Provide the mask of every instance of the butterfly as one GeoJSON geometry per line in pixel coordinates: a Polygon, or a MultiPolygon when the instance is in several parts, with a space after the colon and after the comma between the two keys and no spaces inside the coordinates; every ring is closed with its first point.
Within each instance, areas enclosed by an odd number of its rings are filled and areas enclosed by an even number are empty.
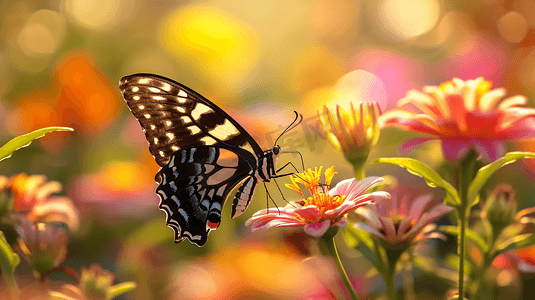
{"type": "MultiPolygon", "coordinates": [[[[160,167],[155,179],[158,184],[156,192],[160,199],[159,208],[166,212],[166,224],[174,230],[174,239],[177,244],[186,238],[191,242],[199,246],[205,245],[209,233],[220,225],[222,208],[227,197],[233,188],[241,183],[235,195],[232,206],[232,218],[241,215],[249,205],[259,182],[269,182],[270,179],[290,174],[277,175],[276,160],[283,152],[279,146],[263,151],[251,135],[221,108],[191,89],[170,79],[158,75],[141,73],[127,76],[120,79],[120,90],[128,106],[141,125],[149,144],[149,149],[160,167]]],[[[291,124],[283,133],[291,129],[291,124]]]]}

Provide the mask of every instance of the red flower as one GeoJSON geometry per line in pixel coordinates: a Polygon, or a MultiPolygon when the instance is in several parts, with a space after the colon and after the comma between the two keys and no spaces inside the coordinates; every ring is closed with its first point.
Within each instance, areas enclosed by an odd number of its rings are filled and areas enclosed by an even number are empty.
{"type": "Polygon", "coordinates": [[[504,141],[530,138],[535,137],[535,123],[533,119],[535,115],[535,109],[523,107],[528,101],[524,96],[514,96],[501,100],[507,92],[502,88],[490,90],[492,83],[481,78],[466,81],[456,78],[439,86],[425,86],[422,92],[414,90],[408,92],[406,97],[398,102],[398,106],[413,104],[423,113],[416,113],[403,110],[392,110],[387,112],[380,117],[381,127],[395,126],[408,130],[425,133],[435,136],[430,138],[417,138],[405,142],[401,149],[408,151],[425,142],[433,140],[441,140],[443,152],[446,159],[451,160],[459,160],[472,149],[476,150],[485,162],[494,161],[505,153],[504,141]]]}

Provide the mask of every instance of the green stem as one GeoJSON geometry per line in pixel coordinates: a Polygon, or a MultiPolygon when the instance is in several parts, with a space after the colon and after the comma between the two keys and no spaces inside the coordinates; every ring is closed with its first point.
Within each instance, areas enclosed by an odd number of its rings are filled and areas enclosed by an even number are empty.
{"type": "Polygon", "coordinates": [[[459,277],[458,281],[459,293],[459,298],[464,299],[465,292],[464,289],[464,269],[466,246],[466,231],[468,219],[471,207],[471,203],[468,203],[468,188],[472,180],[473,180],[478,169],[477,154],[473,150],[460,162],[459,175],[459,188],[461,203],[457,208],[459,232],[458,239],[459,270],[459,277]]]}
{"type": "Polygon", "coordinates": [[[342,264],[335,244],[334,237],[338,231],[338,227],[332,227],[322,238],[325,242],[328,251],[330,256],[335,260],[337,268],[341,277],[351,296],[351,299],[356,300],[360,300],[356,293],[352,285],[342,264]]]}
{"type": "Polygon", "coordinates": [[[366,157],[348,157],[346,156],[348,160],[352,165],[354,169],[355,175],[356,180],[361,180],[365,178],[365,173],[364,169],[366,160],[368,156],[366,154],[366,157]]]}
{"type": "Polygon", "coordinates": [[[379,266],[378,268],[379,272],[382,276],[385,283],[387,298],[390,300],[397,300],[397,292],[395,286],[395,266],[399,257],[398,253],[390,252],[390,253],[379,245],[379,242],[374,240],[374,247],[375,251],[378,261],[379,266]]]}
{"type": "Polygon", "coordinates": [[[463,299],[464,295],[464,272],[465,252],[466,234],[465,236],[466,230],[466,214],[463,209],[463,211],[458,212],[459,233],[458,244],[459,266],[459,276],[458,283],[459,295],[459,299],[463,299]]]}

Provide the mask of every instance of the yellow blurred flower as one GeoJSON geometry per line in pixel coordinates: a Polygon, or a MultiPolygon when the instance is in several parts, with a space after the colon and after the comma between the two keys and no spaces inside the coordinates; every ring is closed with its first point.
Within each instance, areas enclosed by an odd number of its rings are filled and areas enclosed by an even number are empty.
{"type": "Polygon", "coordinates": [[[194,65],[194,69],[200,69],[207,79],[211,79],[220,84],[227,84],[226,89],[235,87],[247,79],[250,72],[258,61],[260,52],[260,43],[258,35],[253,28],[246,23],[232,15],[220,9],[206,5],[190,5],[180,7],[166,16],[161,25],[159,35],[163,47],[179,61],[186,61],[194,65]]]}
{"type": "Polygon", "coordinates": [[[378,120],[380,113],[380,109],[377,102],[359,102],[357,109],[350,101],[350,111],[343,110],[339,105],[336,105],[336,113],[334,113],[325,106],[323,108],[323,112],[320,116],[321,125],[323,132],[333,147],[342,152],[345,156],[354,166],[356,170],[362,168],[371,150],[378,140],[380,131],[378,120]]]}

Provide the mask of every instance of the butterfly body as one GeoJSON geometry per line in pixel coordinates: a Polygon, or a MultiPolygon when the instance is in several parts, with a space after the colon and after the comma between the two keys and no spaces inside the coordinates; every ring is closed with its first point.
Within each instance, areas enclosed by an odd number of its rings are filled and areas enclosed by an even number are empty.
{"type": "Polygon", "coordinates": [[[216,229],[221,221],[221,210],[228,195],[237,184],[242,183],[235,196],[232,207],[232,218],[241,215],[249,205],[258,182],[267,182],[276,175],[275,167],[277,158],[282,152],[278,146],[263,152],[253,138],[233,119],[216,105],[192,90],[170,79],[152,74],[135,74],[121,78],[120,89],[130,109],[141,125],[145,133],[151,153],[161,167],[155,178],[158,184],[156,192],[160,199],[159,208],[165,211],[167,215],[166,224],[174,230],[176,243],[186,238],[199,246],[204,246],[210,231],[216,229]]]}

